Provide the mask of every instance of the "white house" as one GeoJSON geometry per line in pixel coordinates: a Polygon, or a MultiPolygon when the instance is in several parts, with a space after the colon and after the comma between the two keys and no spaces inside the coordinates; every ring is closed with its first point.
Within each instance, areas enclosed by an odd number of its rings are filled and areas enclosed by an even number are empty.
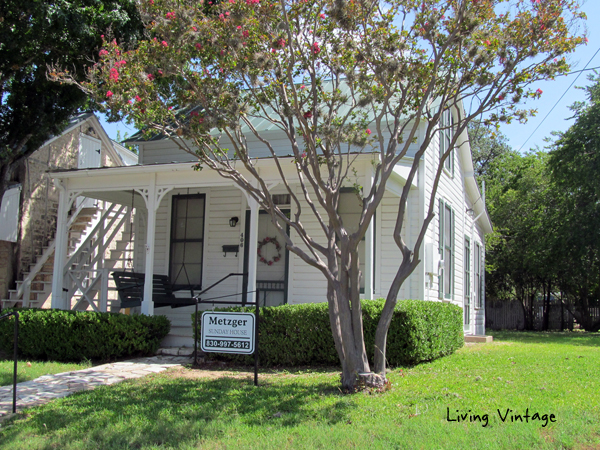
{"type": "MultiPolygon", "coordinates": [[[[55,261],[65,261],[67,212],[76,198],[81,195],[135,208],[135,223],[133,271],[144,274],[144,294],[140,312],[147,314],[164,314],[172,320],[172,330],[166,345],[192,345],[191,318],[192,306],[178,308],[155,307],[152,301],[152,274],[168,275],[175,290],[199,292],[231,273],[248,273],[247,277],[233,275],[206,293],[203,298],[242,300],[242,292],[261,289],[260,304],[272,305],[326,301],[326,281],[322,274],[294,255],[277,248],[277,231],[267,214],[262,214],[257,205],[232,183],[209,170],[193,171],[194,157],[182,151],[169,139],[157,137],[153,139],[134,141],[139,147],[139,165],[123,167],[58,171],[51,174],[61,188],[55,261]]],[[[464,307],[464,334],[484,334],[484,235],[493,230],[475,179],[467,133],[460,137],[444,170],[436,199],[436,218],[429,226],[424,247],[424,260],[401,288],[398,297],[450,302],[464,307]]],[[[400,263],[400,253],[392,238],[399,197],[416,150],[423,137],[424,124],[416,141],[387,184],[387,192],[366,235],[361,258],[363,298],[384,297],[400,263]]],[[[404,232],[409,244],[415,239],[426,213],[434,176],[439,160],[439,145],[447,145],[449,131],[437,134],[433,147],[419,163],[418,176],[414,179],[409,198],[404,232]]],[[[261,142],[249,136],[251,151],[261,175],[267,182],[277,203],[294,213],[294,209],[267,150],[261,142]]],[[[374,154],[363,154],[353,163],[358,180],[349,180],[349,187],[356,181],[367,188],[372,183],[374,154]]],[[[72,303],[63,290],[63,270],[54,270],[52,308],[70,308],[72,303]]],[[[282,157],[291,153],[287,139],[265,121],[260,133],[271,142],[282,157]]],[[[343,198],[340,210],[348,224],[360,211],[359,198],[349,191],[343,198]]],[[[303,225],[317,237],[320,231],[315,218],[303,214],[303,225]]],[[[292,163],[283,165],[290,181],[296,179],[295,167],[292,163]]]]}

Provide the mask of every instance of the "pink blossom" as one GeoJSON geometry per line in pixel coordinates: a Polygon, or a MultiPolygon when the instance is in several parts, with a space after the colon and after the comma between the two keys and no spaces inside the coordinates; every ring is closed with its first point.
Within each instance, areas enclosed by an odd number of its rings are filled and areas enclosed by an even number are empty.
{"type": "Polygon", "coordinates": [[[370,129],[366,129],[365,131],[367,135],[371,135],[371,133],[372,133],[370,129]]]}
{"type": "Polygon", "coordinates": [[[204,121],[204,118],[200,117],[198,120],[201,125],[204,121]]]}
{"type": "Polygon", "coordinates": [[[301,155],[302,158],[305,158],[306,156],[306,152],[303,152],[301,155]]]}
{"type": "Polygon", "coordinates": [[[111,81],[117,82],[119,78],[119,74],[117,69],[115,68],[111,68],[109,77],[111,81]]]}
{"type": "Polygon", "coordinates": [[[249,32],[248,30],[244,30],[242,34],[245,38],[249,37],[249,32]]]}
{"type": "Polygon", "coordinates": [[[132,101],[130,100],[128,100],[128,104],[132,104],[132,101]]]}
{"type": "Polygon", "coordinates": [[[309,119],[312,118],[312,112],[310,111],[308,111],[304,113],[304,117],[305,119],[309,119]]]}
{"type": "Polygon", "coordinates": [[[195,31],[197,31],[197,27],[193,26],[192,25],[192,30],[195,31]]]}
{"type": "Polygon", "coordinates": [[[200,43],[196,43],[195,46],[197,50],[202,50],[202,45],[200,43]]]}
{"type": "Polygon", "coordinates": [[[225,50],[223,49],[220,51],[220,55],[223,56],[225,54],[225,50]]]}
{"type": "Polygon", "coordinates": [[[104,35],[101,35],[101,39],[104,39],[104,35]]]}
{"type": "Polygon", "coordinates": [[[589,39],[586,37],[585,36],[584,41],[586,44],[589,42],[589,39]]]}
{"type": "Polygon", "coordinates": [[[153,81],[155,77],[154,76],[153,74],[148,74],[147,76],[148,80],[153,81]]]}
{"type": "Polygon", "coordinates": [[[327,16],[323,13],[321,13],[320,16],[321,19],[325,19],[326,17],[327,16]]]}
{"type": "Polygon", "coordinates": [[[225,18],[224,14],[219,14],[219,18],[222,20],[226,19],[225,18]]]}
{"type": "Polygon", "coordinates": [[[300,87],[301,91],[302,90],[306,89],[306,87],[303,83],[300,87]]]}
{"type": "Polygon", "coordinates": [[[154,5],[154,0],[149,0],[149,4],[152,5],[154,5]]]}
{"type": "Polygon", "coordinates": [[[315,42],[312,47],[312,53],[316,55],[316,54],[320,53],[321,50],[319,44],[316,42],[315,42]]]}
{"type": "Polygon", "coordinates": [[[502,101],[503,99],[504,101],[505,96],[506,95],[502,94],[498,97],[498,100],[502,101]]]}
{"type": "Polygon", "coordinates": [[[238,30],[242,29],[242,26],[238,25],[237,28],[238,30]]]}
{"type": "Polygon", "coordinates": [[[163,40],[161,43],[164,47],[168,47],[168,43],[167,42],[163,40]]]}
{"type": "Polygon", "coordinates": [[[229,3],[235,3],[235,0],[229,0],[229,3]]]}
{"type": "Polygon", "coordinates": [[[197,117],[199,115],[197,111],[192,111],[191,113],[190,111],[190,116],[195,117],[197,117]]]}
{"type": "Polygon", "coordinates": [[[536,91],[536,94],[541,95],[543,92],[539,87],[536,91]]]}
{"type": "Polygon", "coordinates": [[[111,98],[113,95],[113,93],[109,90],[108,92],[107,90],[106,96],[107,98],[111,98]]]}
{"type": "Polygon", "coordinates": [[[135,98],[136,102],[141,102],[142,99],[140,99],[142,98],[138,96],[140,95],[136,95],[135,98]]]}
{"type": "Polygon", "coordinates": [[[246,4],[249,5],[256,4],[260,3],[260,0],[246,0],[246,4]]]}
{"type": "Polygon", "coordinates": [[[228,16],[230,15],[230,12],[226,12],[225,15],[228,16]]]}
{"type": "Polygon", "coordinates": [[[101,51],[100,49],[99,56],[103,57],[102,56],[108,55],[108,51],[104,49],[102,49],[101,51]]]}
{"type": "Polygon", "coordinates": [[[158,71],[157,71],[160,76],[164,75],[163,74],[163,71],[159,69],[158,71]]]}
{"type": "Polygon", "coordinates": [[[118,61],[115,63],[115,67],[121,67],[125,65],[126,65],[126,61],[124,60],[120,60],[122,61],[118,61]]]}
{"type": "Polygon", "coordinates": [[[286,43],[285,39],[284,38],[280,38],[277,42],[278,47],[280,48],[284,48],[286,43]]]}
{"type": "Polygon", "coordinates": [[[491,44],[492,43],[488,40],[486,40],[485,43],[487,46],[490,46],[491,44]]]}
{"type": "Polygon", "coordinates": [[[175,13],[174,11],[172,12],[168,12],[165,17],[166,17],[166,19],[170,20],[175,19],[175,13]]]}

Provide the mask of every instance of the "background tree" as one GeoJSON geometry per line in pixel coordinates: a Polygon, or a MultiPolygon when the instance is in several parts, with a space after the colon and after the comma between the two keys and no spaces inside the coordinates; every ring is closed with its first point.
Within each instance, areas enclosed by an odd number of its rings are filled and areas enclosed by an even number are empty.
{"type": "Polygon", "coordinates": [[[478,181],[486,180],[489,168],[493,161],[511,151],[512,151],[507,138],[504,134],[496,130],[492,131],[485,124],[480,121],[474,121],[468,124],[469,142],[471,149],[474,169],[478,181]]]}
{"type": "Polygon", "coordinates": [[[63,0],[54,2],[34,0],[5,0],[0,7],[0,200],[17,164],[34,151],[51,136],[61,132],[70,116],[88,103],[88,96],[73,85],[63,84],[48,80],[46,74],[48,65],[58,65],[69,70],[75,79],[83,80],[99,50],[102,42],[101,35],[109,32],[122,42],[131,43],[142,36],[144,29],[134,0],[63,0]]]}
{"type": "Polygon", "coordinates": [[[358,247],[382,198],[395,165],[418,143],[412,166],[400,198],[394,237],[403,259],[389,291],[376,332],[374,370],[384,378],[386,337],[401,285],[419,264],[422,240],[434,215],[436,191],[445,160],[471,120],[489,113],[489,122],[524,120],[530,112],[519,107],[520,101],[541,95],[531,84],[569,70],[563,56],[584,41],[575,28],[581,15],[576,2],[559,0],[541,2],[486,0],[394,0],[387,2],[331,0],[314,1],[230,0],[208,6],[190,1],[150,0],[142,5],[152,40],[144,41],[132,52],[120,42],[106,42],[101,63],[82,87],[105,103],[114,118],[127,117],[149,133],[165,133],[183,150],[198,156],[199,166],[214,170],[243,189],[269,213],[288,250],[321,272],[327,280],[331,329],[342,366],[342,385],[353,390],[359,373],[371,371],[364,344],[360,295],[358,247]],[[449,108],[455,115],[451,142],[436,169],[431,198],[415,243],[410,247],[401,235],[409,189],[421,159],[438,133],[441,114],[449,108]],[[340,190],[352,177],[352,163],[361,152],[373,157],[373,184],[355,188],[362,201],[362,211],[357,230],[349,232],[338,212],[340,190]],[[248,138],[252,136],[268,148],[295,207],[296,214],[289,217],[276,206],[249,150],[248,138]],[[281,168],[290,161],[279,157],[268,138],[253,126],[255,117],[264,119],[287,137],[298,177],[288,181],[281,168]],[[301,219],[308,214],[319,222],[321,235],[309,235],[301,219]],[[300,194],[290,185],[299,183],[300,194]]]}
{"type": "MultiPolygon", "coordinates": [[[[558,204],[557,193],[552,184],[547,169],[548,154],[540,152],[521,155],[514,151],[510,151],[492,161],[486,173],[487,196],[486,201],[495,230],[486,243],[486,298],[508,301],[518,300],[523,308],[526,329],[534,329],[534,303],[542,295],[549,300],[549,295],[556,286],[557,262],[556,258],[557,218],[556,209],[558,204]]],[[[547,313],[548,309],[546,304],[544,319],[547,325],[547,313]]]]}
{"type": "Polygon", "coordinates": [[[566,132],[558,134],[558,138],[551,147],[549,162],[549,170],[560,200],[560,205],[556,212],[557,224],[556,255],[560,263],[558,271],[559,288],[566,304],[582,327],[590,331],[598,331],[600,327],[600,317],[591,313],[592,309],[600,307],[600,132],[600,77],[591,77],[592,84],[587,87],[588,102],[582,102],[572,105],[576,121],[566,132]]]}

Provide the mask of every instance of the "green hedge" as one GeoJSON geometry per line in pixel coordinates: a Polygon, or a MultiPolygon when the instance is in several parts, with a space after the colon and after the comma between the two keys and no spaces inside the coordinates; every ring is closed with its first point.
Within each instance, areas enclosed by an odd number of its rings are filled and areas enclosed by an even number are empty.
{"type": "MultiPolygon", "coordinates": [[[[260,334],[259,357],[261,365],[270,366],[284,365],[289,366],[321,364],[338,365],[339,361],[334,345],[329,323],[328,308],[326,303],[290,305],[260,308],[260,334]]],[[[461,308],[452,304],[414,300],[398,301],[388,334],[387,357],[389,366],[411,365],[441,357],[452,353],[462,346],[464,342],[461,308]]],[[[366,348],[371,362],[374,354],[374,338],[377,325],[384,304],[384,300],[363,300],[362,305],[366,348]]],[[[227,354],[214,354],[226,359],[242,363],[250,363],[253,357],[227,354]]],[[[225,311],[240,311],[255,312],[253,307],[235,307],[219,309],[225,311]]]]}
{"type": "MultiPolygon", "coordinates": [[[[139,355],[153,354],[158,348],[161,341],[170,331],[170,322],[165,316],[128,315],[113,313],[101,313],[86,311],[71,311],[40,309],[19,309],[19,351],[22,356],[37,359],[45,359],[57,361],[80,361],[86,359],[97,359],[104,360],[139,355]]],[[[0,348],[12,354],[13,344],[14,315],[9,319],[0,321],[0,348]]]]}

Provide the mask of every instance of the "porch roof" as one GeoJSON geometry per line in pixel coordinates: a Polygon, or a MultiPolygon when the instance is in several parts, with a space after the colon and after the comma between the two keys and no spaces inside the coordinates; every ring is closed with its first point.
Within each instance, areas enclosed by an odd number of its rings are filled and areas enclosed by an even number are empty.
{"type": "MultiPolygon", "coordinates": [[[[215,171],[208,169],[198,171],[193,169],[194,164],[189,162],[182,163],[171,163],[98,168],[76,169],[49,171],[50,176],[70,192],[79,195],[136,207],[146,205],[140,194],[147,190],[150,185],[154,185],[157,190],[169,189],[228,186],[235,185],[233,181],[224,178],[215,171]]],[[[263,158],[255,162],[261,176],[267,184],[278,184],[281,179],[273,158],[263,158]]],[[[406,167],[399,165],[388,183],[390,192],[397,192],[406,182],[408,172],[406,167]]],[[[281,165],[288,180],[294,180],[297,175],[296,169],[291,157],[279,159],[286,162],[281,165]]],[[[355,165],[371,165],[372,155],[362,155],[356,159],[355,165]]],[[[416,178],[413,182],[413,188],[418,187],[416,178]]]]}

